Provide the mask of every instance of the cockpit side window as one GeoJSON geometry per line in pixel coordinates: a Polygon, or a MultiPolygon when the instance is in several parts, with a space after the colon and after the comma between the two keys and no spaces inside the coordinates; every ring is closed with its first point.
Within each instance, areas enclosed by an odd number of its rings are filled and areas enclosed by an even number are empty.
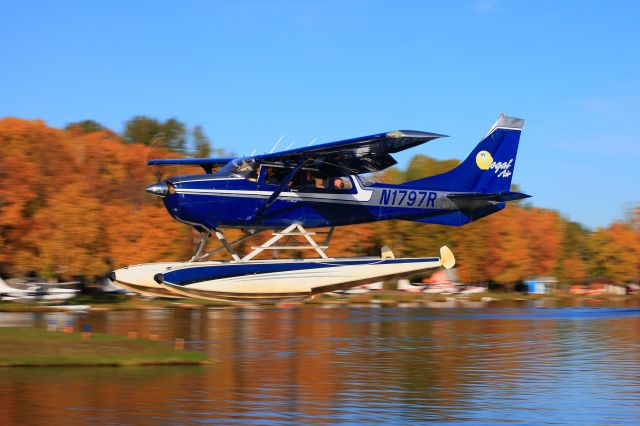
{"type": "Polygon", "coordinates": [[[265,170],[265,184],[279,185],[286,177],[291,170],[279,167],[266,166],[262,166],[265,170]]]}
{"type": "MultiPolygon", "coordinates": [[[[318,170],[314,170],[302,169],[296,173],[287,186],[289,190],[308,192],[352,192],[354,185],[351,177],[347,176],[330,176],[318,170]]],[[[291,168],[262,164],[257,170],[258,179],[261,184],[270,185],[280,185],[291,171],[291,168]]]]}
{"type": "MultiPolygon", "coordinates": [[[[279,185],[286,179],[288,174],[291,172],[291,168],[278,167],[274,166],[262,165],[260,169],[260,181],[268,185],[279,185]]],[[[288,188],[294,190],[298,190],[300,186],[300,172],[298,172],[288,184],[288,188]]]]}
{"type": "Polygon", "coordinates": [[[353,188],[353,185],[349,177],[334,177],[336,178],[332,178],[332,185],[333,189],[340,190],[349,190],[353,188]]]}
{"type": "Polygon", "coordinates": [[[324,175],[319,172],[310,170],[303,170],[302,181],[302,185],[303,189],[312,190],[320,190],[328,188],[328,178],[324,175]]]}
{"type": "Polygon", "coordinates": [[[302,190],[307,190],[313,192],[317,192],[350,191],[353,187],[353,183],[350,177],[346,176],[328,176],[319,171],[305,170],[303,172],[301,186],[302,190]]]}
{"type": "Polygon", "coordinates": [[[252,180],[257,180],[257,174],[258,164],[253,159],[237,158],[228,163],[216,173],[216,176],[232,178],[242,178],[252,180]]]}

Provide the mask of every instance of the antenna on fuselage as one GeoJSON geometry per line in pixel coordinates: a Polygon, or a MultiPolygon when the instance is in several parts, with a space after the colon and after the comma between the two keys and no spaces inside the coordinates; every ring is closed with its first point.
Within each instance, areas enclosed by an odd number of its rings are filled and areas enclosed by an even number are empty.
{"type": "Polygon", "coordinates": [[[282,135],[281,135],[277,142],[275,144],[272,148],[269,153],[273,153],[276,148],[280,143],[283,139],[284,138],[284,134],[282,135]]]}
{"type": "Polygon", "coordinates": [[[317,141],[317,138],[315,138],[311,140],[307,146],[311,146],[313,144],[317,141]]]}
{"type": "Polygon", "coordinates": [[[251,157],[253,157],[255,155],[256,149],[257,148],[254,148],[251,153],[250,156],[251,157]]]}
{"type": "Polygon", "coordinates": [[[285,151],[290,149],[292,145],[296,144],[295,143],[295,141],[292,141],[285,149],[285,151]]]}

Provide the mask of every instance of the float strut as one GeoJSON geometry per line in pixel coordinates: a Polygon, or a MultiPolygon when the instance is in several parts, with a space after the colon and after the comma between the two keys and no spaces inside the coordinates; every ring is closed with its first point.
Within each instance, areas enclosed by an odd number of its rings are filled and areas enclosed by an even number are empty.
{"type": "Polygon", "coordinates": [[[189,261],[190,262],[196,261],[200,259],[200,256],[211,233],[211,231],[207,230],[203,235],[200,240],[196,249],[192,257],[189,261]]]}
{"type": "Polygon", "coordinates": [[[240,257],[235,251],[226,239],[221,231],[217,230],[215,232],[216,237],[221,241],[221,242],[227,250],[231,255],[235,261],[240,261],[240,257]]]}

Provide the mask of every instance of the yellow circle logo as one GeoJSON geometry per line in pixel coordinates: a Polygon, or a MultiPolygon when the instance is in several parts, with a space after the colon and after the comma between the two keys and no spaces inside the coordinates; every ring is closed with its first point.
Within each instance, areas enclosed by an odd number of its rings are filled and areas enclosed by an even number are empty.
{"type": "Polygon", "coordinates": [[[490,167],[493,161],[493,159],[491,155],[488,151],[481,151],[477,154],[476,158],[476,162],[478,167],[482,170],[488,170],[490,167]]]}

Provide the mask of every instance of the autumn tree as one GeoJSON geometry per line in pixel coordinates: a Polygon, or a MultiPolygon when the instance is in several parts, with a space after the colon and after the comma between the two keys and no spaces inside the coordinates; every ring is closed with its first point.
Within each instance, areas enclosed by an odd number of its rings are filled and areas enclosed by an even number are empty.
{"type": "Polygon", "coordinates": [[[523,233],[528,242],[528,246],[530,266],[529,275],[546,276],[551,276],[557,272],[559,253],[562,240],[562,227],[559,214],[557,212],[534,208],[521,209],[522,222],[525,226],[523,229],[523,233]]]}
{"type": "MultiPolygon", "coordinates": [[[[120,252],[135,260],[182,259],[188,256],[190,245],[188,239],[184,244],[181,238],[187,227],[170,219],[161,203],[144,192],[144,187],[155,180],[152,168],[145,166],[149,148],[140,144],[126,144],[116,135],[107,129],[86,133],[80,132],[73,126],[66,131],[50,128],[40,121],[2,119],[0,125],[0,274],[38,274],[44,277],[68,278],[80,275],[89,278],[106,274],[114,263],[113,259],[122,260],[120,252]],[[120,232],[128,232],[129,237],[124,238],[120,232]]],[[[177,174],[171,166],[165,172],[177,174]]],[[[159,155],[169,155],[164,150],[158,150],[159,155]]]]}
{"type": "Polygon", "coordinates": [[[500,212],[486,218],[491,224],[491,242],[486,246],[491,260],[485,266],[488,279],[511,288],[517,281],[530,275],[532,258],[528,241],[526,237],[527,225],[521,209],[514,206],[510,206],[500,212]]]}
{"type": "Polygon", "coordinates": [[[113,204],[105,206],[103,215],[105,227],[104,242],[107,249],[108,263],[111,268],[117,268],[131,264],[164,261],[174,261],[180,259],[188,259],[191,254],[191,245],[187,226],[176,226],[175,222],[169,218],[164,207],[161,203],[157,202],[153,204],[137,207],[130,204],[113,204]]]}
{"type": "Polygon", "coordinates": [[[487,270],[493,260],[491,257],[490,246],[494,243],[496,236],[491,217],[486,217],[461,227],[455,229],[455,244],[453,248],[460,279],[464,282],[471,283],[484,283],[491,279],[487,270]]]}
{"type": "Polygon", "coordinates": [[[34,216],[34,227],[25,239],[25,247],[19,250],[18,261],[19,269],[25,272],[34,271],[44,278],[60,277],[69,278],[76,276],[92,277],[106,272],[105,258],[106,252],[103,239],[102,209],[100,203],[91,196],[89,182],[80,180],[65,186],[51,196],[48,201],[46,208],[40,209],[34,216]]]}
{"type": "Polygon", "coordinates": [[[570,221],[563,220],[561,224],[562,230],[562,239],[558,259],[558,269],[557,273],[560,279],[560,283],[577,284],[583,283],[587,276],[586,260],[588,256],[587,242],[589,235],[588,230],[578,223],[570,221]]]}
{"type": "Polygon", "coordinates": [[[592,276],[605,277],[617,283],[622,283],[640,278],[640,241],[637,234],[628,223],[614,223],[610,227],[597,229],[590,237],[588,243],[590,257],[588,262],[589,270],[592,276]]]}

